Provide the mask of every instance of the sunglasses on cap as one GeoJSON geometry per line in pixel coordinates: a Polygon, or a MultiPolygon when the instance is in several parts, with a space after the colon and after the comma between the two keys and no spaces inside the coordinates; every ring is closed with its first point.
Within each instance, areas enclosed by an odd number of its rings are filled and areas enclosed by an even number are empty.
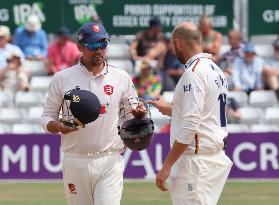
{"type": "Polygon", "coordinates": [[[93,44],[81,44],[84,46],[93,51],[97,51],[99,48],[102,49],[102,50],[107,48],[108,44],[108,42],[106,41],[100,41],[102,42],[97,42],[93,44]]]}

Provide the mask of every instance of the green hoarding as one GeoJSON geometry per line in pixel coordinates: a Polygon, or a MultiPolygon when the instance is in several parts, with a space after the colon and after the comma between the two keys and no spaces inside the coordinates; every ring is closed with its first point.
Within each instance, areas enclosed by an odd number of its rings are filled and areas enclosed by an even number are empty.
{"type": "Polygon", "coordinates": [[[200,16],[205,15],[212,16],[213,27],[225,34],[232,27],[233,21],[233,0],[226,0],[226,4],[223,0],[135,0],[36,0],[2,0],[0,3],[0,23],[10,26],[12,30],[17,26],[22,24],[28,15],[34,13],[38,15],[43,24],[43,28],[48,32],[54,32],[62,25],[68,26],[73,32],[77,30],[80,25],[88,21],[92,15],[99,15],[110,34],[118,35],[125,34],[134,34],[138,31],[148,26],[148,21],[152,16],[156,16],[160,18],[166,32],[172,30],[174,26],[183,21],[192,21],[197,23],[200,16]]]}
{"type": "Polygon", "coordinates": [[[249,25],[249,34],[250,36],[254,35],[269,34],[279,34],[279,1],[277,0],[250,0],[248,5],[249,9],[248,21],[249,25]]]}
{"type": "Polygon", "coordinates": [[[55,1],[51,0],[47,1],[41,0],[0,0],[0,24],[8,25],[12,31],[18,26],[23,24],[28,16],[33,13],[37,15],[42,23],[44,29],[51,32],[56,30],[61,23],[61,16],[60,12],[62,4],[61,4],[60,0],[55,1]]]}

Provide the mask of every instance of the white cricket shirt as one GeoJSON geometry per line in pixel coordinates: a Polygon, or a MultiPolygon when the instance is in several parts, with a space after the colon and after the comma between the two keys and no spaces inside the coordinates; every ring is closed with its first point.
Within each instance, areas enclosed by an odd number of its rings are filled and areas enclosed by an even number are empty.
{"type": "MultiPolygon", "coordinates": [[[[98,119],[92,123],[86,124],[85,128],[79,128],[79,130],[65,135],[61,134],[61,146],[63,153],[84,154],[100,152],[110,149],[121,149],[124,147],[117,130],[119,115],[119,109],[120,103],[128,98],[137,97],[137,95],[130,76],[124,71],[106,64],[103,70],[99,75],[95,76],[90,72],[80,63],[69,68],[63,70],[55,74],[51,82],[41,121],[45,130],[47,130],[47,125],[50,121],[57,120],[64,94],[68,91],[74,89],[78,86],[82,90],[88,90],[94,93],[99,98],[101,105],[100,115],[98,119]]],[[[67,110],[64,104],[64,115],[67,115],[67,110]]]]}
{"type": "Polygon", "coordinates": [[[188,153],[210,153],[215,152],[223,148],[223,140],[227,135],[225,110],[226,104],[226,96],[228,92],[228,85],[224,75],[220,68],[211,60],[211,54],[201,53],[190,58],[185,66],[185,71],[176,87],[174,95],[172,111],[171,134],[171,147],[176,139],[179,143],[188,144],[189,145],[185,152],[188,153]]]}

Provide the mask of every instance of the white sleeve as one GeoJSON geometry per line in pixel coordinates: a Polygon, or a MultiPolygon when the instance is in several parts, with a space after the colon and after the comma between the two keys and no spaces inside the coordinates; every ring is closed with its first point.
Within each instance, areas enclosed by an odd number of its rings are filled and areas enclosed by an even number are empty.
{"type": "Polygon", "coordinates": [[[122,81],[123,85],[122,96],[120,102],[120,108],[119,113],[120,119],[119,123],[121,124],[122,122],[133,118],[133,116],[131,113],[131,108],[136,108],[138,102],[137,97],[138,97],[137,92],[135,88],[131,78],[130,77],[126,72],[125,75],[122,81]]]}
{"type": "Polygon", "coordinates": [[[122,102],[130,98],[137,98],[138,96],[137,92],[130,76],[125,72],[125,82],[126,80],[125,85],[123,91],[122,99],[121,100],[122,102]]]}
{"type": "Polygon", "coordinates": [[[183,78],[183,88],[180,88],[180,94],[182,99],[181,106],[181,117],[182,119],[180,124],[178,127],[178,132],[176,132],[178,136],[174,136],[179,143],[188,144],[190,145],[198,131],[201,119],[201,115],[203,110],[205,98],[206,88],[206,81],[198,71],[195,72],[188,72],[183,78]]]}
{"type": "Polygon", "coordinates": [[[47,128],[47,124],[51,121],[58,121],[59,119],[59,113],[62,101],[63,101],[63,93],[61,93],[61,78],[56,74],[53,78],[50,84],[49,90],[48,91],[48,95],[44,106],[44,110],[41,119],[41,124],[44,129],[48,132],[47,128]]]}

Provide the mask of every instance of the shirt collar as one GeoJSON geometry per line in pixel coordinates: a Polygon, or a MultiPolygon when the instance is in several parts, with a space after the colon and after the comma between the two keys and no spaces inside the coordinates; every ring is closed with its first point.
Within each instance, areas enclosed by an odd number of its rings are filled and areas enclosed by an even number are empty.
{"type": "Polygon", "coordinates": [[[104,76],[108,74],[108,65],[106,61],[104,61],[104,65],[103,69],[98,75],[94,76],[93,75],[89,70],[88,72],[88,69],[84,66],[86,65],[82,64],[82,58],[80,58],[79,64],[84,71],[93,76],[93,78],[98,78],[96,77],[104,76]]]}
{"type": "Polygon", "coordinates": [[[195,61],[200,58],[206,58],[210,59],[212,58],[212,54],[204,53],[201,53],[197,54],[190,58],[185,65],[185,69],[188,69],[193,63],[195,61]]]}

